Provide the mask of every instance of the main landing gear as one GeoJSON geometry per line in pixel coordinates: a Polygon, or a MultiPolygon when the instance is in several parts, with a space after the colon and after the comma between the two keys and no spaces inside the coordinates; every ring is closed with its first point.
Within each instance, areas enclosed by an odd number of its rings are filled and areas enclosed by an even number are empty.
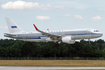
{"type": "Polygon", "coordinates": [[[59,47],[59,44],[57,43],[52,44],[57,47],[59,47]]]}
{"type": "Polygon", "coordinates": [[[59,47],[59,45],[63,42],[61,41],[56,41],[53,45],[57,47],[59,47]]]}

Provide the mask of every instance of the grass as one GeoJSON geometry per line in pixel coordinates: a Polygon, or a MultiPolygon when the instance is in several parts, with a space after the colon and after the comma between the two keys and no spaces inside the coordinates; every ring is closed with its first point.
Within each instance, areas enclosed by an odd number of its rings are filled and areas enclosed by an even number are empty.
{"type": "Polygon", "coordinates": [[[89,66],[94,67],[92,66],[99,67],[97,66],[101,67],[105,67],[105,60],[0,60],[0,66],[79,66],[80,67],[85,66],[85,67],[89,66]]]}

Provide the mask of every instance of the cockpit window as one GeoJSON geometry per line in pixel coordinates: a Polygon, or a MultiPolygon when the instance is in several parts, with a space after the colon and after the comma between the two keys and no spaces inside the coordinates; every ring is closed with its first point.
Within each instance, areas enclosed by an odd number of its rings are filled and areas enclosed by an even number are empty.
{"type": "Polygon", "coordinates": [[[94,30],[94,32],[100,32],[98,30],[94,30]]]}

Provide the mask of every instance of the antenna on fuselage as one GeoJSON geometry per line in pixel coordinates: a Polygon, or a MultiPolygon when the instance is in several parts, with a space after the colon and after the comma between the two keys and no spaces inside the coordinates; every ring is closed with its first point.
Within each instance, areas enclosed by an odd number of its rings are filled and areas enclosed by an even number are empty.
{"type": "Polygon", "coordinates": [[[48,31],[50,30],[48,29],[47,29],[48,31]]]}

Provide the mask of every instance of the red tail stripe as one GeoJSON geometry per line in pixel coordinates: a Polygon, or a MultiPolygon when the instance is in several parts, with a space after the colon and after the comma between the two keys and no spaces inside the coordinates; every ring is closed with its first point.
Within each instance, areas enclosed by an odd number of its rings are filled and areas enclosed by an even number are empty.
{"type": "Polygon", "coordinates": [[[36,24],[33,24],[36,30],[38,30],[38,28],[34,25],[36,24]]]}

